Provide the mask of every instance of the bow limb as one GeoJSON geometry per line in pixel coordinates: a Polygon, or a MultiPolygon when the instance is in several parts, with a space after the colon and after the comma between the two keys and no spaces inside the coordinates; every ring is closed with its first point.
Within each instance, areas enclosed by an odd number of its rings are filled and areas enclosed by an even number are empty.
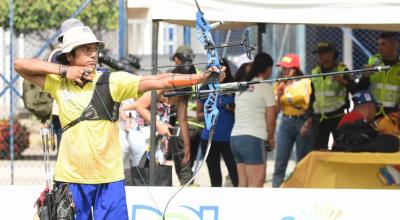
{"type": "MultiPolygon", "coordinates": [[[[197,176],[204,163],[208,156],[211,146],[216,123],[218,116],[219,112],[217,106],[218,92],[210,93],[204,105],[204,113],[206,128],[209,132],[209,136],[207,145],[207,149],[204,158],[198,168],[194,173],[191,179],[185,184],[180,187],[171,197],[168,201],[165,207],[163,214],[163,220],[165,220],[167,209],[173,198],[181,191],[191,183],[197,176]]],[[[208,60],[208,67],[216,66],[219,70],[220,66],[218,50],[215,46],[210,32],[211,28],[208,22],[204,17],[204,14],[201,10],[197,1],[195,0],[196,5],[198,10],[196,13],[196,36],[199,41],[203,46],[207,53],[208,60]]],[[[219,89],[219,80],[218,78],[219,72],[214,72],[208,81],[208,85],[209,89],[219,89]]]]}
{"type": "Polygon", "coordinates": [[[201,10],[201,9],[197,1],[198,0],[195,0],[196,8],[197,6],[198,12],[201,12],[199,13],[204,14],[201,10]]]}

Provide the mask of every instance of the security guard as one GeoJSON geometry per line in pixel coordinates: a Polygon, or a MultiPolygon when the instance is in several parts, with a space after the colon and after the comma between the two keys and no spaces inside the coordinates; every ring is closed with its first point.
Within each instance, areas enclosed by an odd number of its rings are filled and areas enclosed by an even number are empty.
{"type": "MultiPolygon", "coordinates": [[[[328,143],[330,134],[334,131],[338,124],[340,119],[343,114],[349,103],[346,86],[349,85],[350,78],[343,75],[334,75],[336,76],[320,77],[316,77],[312,78],[315,91],[315,100],[313,108],[314,109],[313,122],[313,126],[314,142],[313,146],[314,150],[319,149],[328,149],[328,143]]],[[[333,43],[328,41],[321,41],[313,52],[313,53],[318,55],[318,63],[316,67],[312,69],[311,73],[316,74],[332,72],[336,72],[348,70],[344,64],[337,62],[338,51],[333,43]]]]}
{"type": "Polygon", "coordinates": [[[380,36],[378,40],[378,54],[374,55],[368,59],[368,65],[369,67],[386,65],[390,65],[392,67],[387,71],[375,72],[371,74],[364,76],[364,86],[369,89],[374,96],[378,103],[381,105],[377,112],[377,118],[381,117],[397,110],[395,108],[397,100],[400,98],[400,60],[397,54],[398,44],[397,33],[393,32],[383,32],[380,36]]]}

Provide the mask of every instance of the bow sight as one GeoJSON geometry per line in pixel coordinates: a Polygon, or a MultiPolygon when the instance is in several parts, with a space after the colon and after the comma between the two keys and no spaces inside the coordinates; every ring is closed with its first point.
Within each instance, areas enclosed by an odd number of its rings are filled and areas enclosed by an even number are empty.
{"type": "MultiPolygon", "coordinates": [[[[209,44],[205,45],[204,49],[207,50],[212,50],[221,48],[234,47],[241,47],[245,48],[247,58],[248,57],[251,61],[252,57],[252,54],[254,54],[257,47],[255,43],[253,46],[250,46],[249,35],[249,31],[245,31],[243,35],[243,39],[240,41],[236,42],[226,43],[218,45],[209,44]]],[[[198,63],[192,63],[177,65],[172,65],[160,66],[154,67],[158,69],[165,68],[172,68],[180,66],[197,65],[202,65],[209,64],[209,62],[200,62],[198,63]]],[[[152,67],[143,67],[139,69],[142,70],[151,70],[154,68],[152,67]]],[[[219,22],[220,25],[224,22],[219,22]]],[[[220,57],[219,60],[221,60],[220,57]]]]}
{"type": "Polygon", "coordinates": [[[252,55],[255,51],[257,48],[256,44],[252,45],[254,46],[250,46],[249,39],[249,31],[245,31],[244,35],[243,33],[243,37],[242,41],[229,43],[222,44],[214,46],[205,45],[205,50],[220,48],[233,47],[239,46],[245,48],[247,57],[251,60],[252,59],[252,55]]]}

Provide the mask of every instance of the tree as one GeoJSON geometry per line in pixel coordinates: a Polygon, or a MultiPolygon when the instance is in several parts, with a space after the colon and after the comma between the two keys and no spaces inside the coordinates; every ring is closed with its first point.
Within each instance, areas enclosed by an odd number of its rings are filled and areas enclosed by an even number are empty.
{"type": "MultiPolygon", "coordinates": [[[[36,33],[40,34],[41,31],[49,29],[58,29],[61,23],[68,18],[85,2],[81,0],[70,0],[66,1],[54,0],[14,0],[14,32],[18,35],[22,33],[27,34],[32,33],[36,33]]],[[[86,25],[92,28],[96,32],[103,29],[116,29],[118,25],[118,0],[92,0],[86,8],[76,17],[79,19],[86,25]]],[[[9,0],[0,0],[0,25],[7,30],[9,27],[9,0]]]]}

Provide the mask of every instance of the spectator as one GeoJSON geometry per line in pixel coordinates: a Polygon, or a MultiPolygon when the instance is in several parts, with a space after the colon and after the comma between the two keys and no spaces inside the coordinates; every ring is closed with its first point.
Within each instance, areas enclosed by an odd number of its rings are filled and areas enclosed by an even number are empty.
{"type": "Polygon", "coordinates": [[[332,149],[336,151],[365,152],[395,152],[399,151],[399,139],[395,136],[387,134],[380,134],[372,125],[376,112],[376,102],[372,94],[366,90],[357,92],[353,96],[354,107],[353,111],[342,117],[337,128],[335,138],[335,142],[332,149]]]}
{"type": "MultiPolygon", "coordinates": [[[[297,162],[307,155],[312,146],[312,130],[311,130],[313,110],[314,93],[311,79],[303,78],[304,79],[284,81],[275,84],[275,93],[278,104],[282,113],[282,118],[279,126],[277,132],[276,142],[277,146],[275,165],[272,186],[275,187],[279,187],[284,180],[286,170],[293,147],[294,143],[296,143],[296,150],[297,162]]],[[[304,75],[300,69],[300,62],[299,57],[295,54],[286,54],[278,65],[282,68],[282,73],[283,77],[291,77],[304,75]]]]}
{"type": "MultiPolygon", "coordinates": [[[[189,96],[178,96],[172,98],[170,103],[176,107],[176,123],[180,129],[180,133],[179,137],[175,138],[173,142],[176,146],[171,146],[170,150],[174,151],[172,154],[175,166],[175,170],[180,180],[181,184],[186,184],[191,178],[193,174],[191,168],[191,148],[197,146],[191,146],[188,119],[188,108],[189,96]]],[[[193,65],[190,65],[195,57],[193,52],[191,48],[184,45],[180,45],[177,49],[175,53],[172,58],[176,66],[172,72],[184,74],[195,74],[196,70],[193,65]]],[[[187,91],[192,89],[190,87],[188,88],[181,89],[181,91],[187,91]]],[[[175,124],[175,121],[170,123],[175,124]]]]}
{"type": "MultiPolygon", "coordinates": [[[[246,91],[236,94],[235,101],[235,122],[231,136],[231,148],[237,164],[237,169],[239,180],[239,187],[263,187],[265,180],[267,152],[267,144],[274,148],[275,144],[274,137],[276,122],[276,104],[273,95],[273,87],[269,84],[256,84],[250,86],[246,91]]],[[[265,53],[258,53],[255,57],[251,67],[249,81],[263,80],[267,79],[271,76],[272,72],[273,61],[270,55],[265,53]]]]}
{"type": "MultiPolygon", "coordinates": [[[[217,105],[219,112],[218,119],[216,123],[215,132],[213,137],[209,154],[206,161],[211,182],[211,187],[222,187],[221,156],[223,157],[233,186],[238,187],[238,177],[236,165],[232,152],[230,142],[231,133],[234,122],[234,111],[235,107],[234,100],[234,95],[223,94],[218,96],[217,105]]],[[[207,129],[203,128],[201,136],[201,147],[203,155],[205,155],[208,143],[209,133],[207,129]]],[[[201,99],[197,104],[197,117],[199,121],[204,119],[204,113],[203,109],[206,99],[201,99]]],[[[225,59],[223,59],[224,63],[227,68],[225,72],[226,76],[222,83],[226,83],[233,82],[233,78],[231,74],[230,69],[225,59]]]]}
{"type": "MultiPolygon", "coordinates": [[[[340,118],[344,115],[345,109],[349,108],[349,104],[348,93],[346,88],[352,81],[347,75],[336,75],[335,76],[321,77],[315,77],[311,79],[315,89],[315,101],[313,107],[314,111],[313,120],[313,135],[314,139],[313,146],[314,150],[321,149],[328,150],[328,143],[330,135],[336,128],[339,122],[340,118]]],[[[315,74],[344,71],[348,70],[344,64],[337,62],[338,52],[335,45],[331,42],[327,41],[318,42],[317,48],[312,52],[318,54],[318,65],[312,69],[311,73],[315,74]]]]}
{"type": "Polygon", "coordinates": [[[131,166],[137,166],[143,154],[146,150],[147,146],[146,142],[148,138],[148,132],[144,132],[148,130],[148,126],[145,126],[144,120],[138,115],[136,111],[130,109],[136,109],[129,106],[135,106],[136,104],[134,99],[127,99],[122,102],[120,108],[120,129],[119,136],[121,144],[123,156],[124,170],[130,170],[131,166]]]}
{"type": "Polygon", "coordinates": [[[244,63],[240,66],[235,75],[234,80],[236,82],[245,81],[249,81],[248,77],[249,78],[250,77],[249,74],[251,66],[251,62],[247,62],[249,63],[244,63]]]}
{"type": "MultiPolygon", "coordinates": [[[[167,99],[161,96],[162,91],[157,91],[157,112],[156,127],[158,134],[168,138],[171,134],[170,129],[173,127],[170,125],[170,121],[171,113],[170,115],[171,106],[167,103],[167,99]]],[[[151,119],[151,114],[150,110],[151,106],[151,92],[146,92],[143,96],[139,98],[136,102],[125,106],[123,109],[125,111],[136,110],[136,112],[145,122],[149,123],[151,119]]],[[[164,152],[160,152],[161,149],[157,149],[156,158],[160,164],[165,164],[165,157],[164,152]]],[[[147,128],[145,133],[141,135],[146,139],[146,147],[149,143],[150,133],[149,128],[147,128]]],[[[164,148],[168,148],[165,145],[164,148]]]]}

